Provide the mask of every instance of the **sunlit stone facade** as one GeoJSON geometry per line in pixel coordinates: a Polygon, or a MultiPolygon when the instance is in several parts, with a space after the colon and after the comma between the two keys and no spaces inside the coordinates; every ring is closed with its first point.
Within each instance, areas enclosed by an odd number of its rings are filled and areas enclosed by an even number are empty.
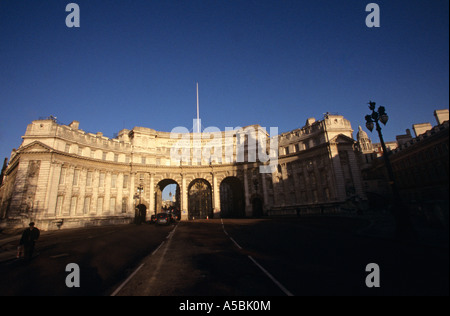
{"type": "Polygon", "coordinates": [[[199,133],[178,133],[162,132],[142,127],[121,130],[115,138],[104,137],[102,133],[92,134],[79,129],[79,122],[75,121],[68,125],[59,124],[52,118],[34,121],[28,126],[20,147],[12,152],[8,166],[4,171],[0,192],[0,213],[2,225],[22,227],[32,220],[43,229],[50,229],[133,222],[138,218],[148,220],[151,215],[162,210],[162,191],[168,184],[177,184],[176,202],[183,221],[196,218],[245,217],[311,212],[337,212],[349,198],[365,200],[350,121],[339,115],[326,114],[322,120],[308,119],[304,127],[274,136],[269,136],[266,130],[257,125],[231,131],[215,131],[199,133]],[[262,173],[262,165],[271,168],[262,173]]]}

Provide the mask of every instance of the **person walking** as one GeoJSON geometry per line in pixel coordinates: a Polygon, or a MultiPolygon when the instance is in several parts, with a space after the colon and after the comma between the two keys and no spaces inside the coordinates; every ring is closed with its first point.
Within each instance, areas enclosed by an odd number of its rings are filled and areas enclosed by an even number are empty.
{"type": "Polygon", "coordinates": [[[38,240],[40,235],[40,231],[39,229],[35,227],[35,223],[31,222],[28,228],[23,232],[19,245],[23,246],[24,252],[24,258],[27,260],[31,260],[34,250],[36,241],[38,240]]]}

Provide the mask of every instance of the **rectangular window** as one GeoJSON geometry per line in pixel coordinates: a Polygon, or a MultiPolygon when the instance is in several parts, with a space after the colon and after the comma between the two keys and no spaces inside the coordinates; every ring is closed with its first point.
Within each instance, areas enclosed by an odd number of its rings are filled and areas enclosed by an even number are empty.
{"type": "Polygon", "coordinates": [[[123,180],[123,187],[124,189],[128,188],[129,175],[124,175],[123,180]]]}
{"type": "Polygon", "coordinates": [[[76,169],[74,171],[73,182],[73,186],[77,186],[78,185],[79,171],[80,170],[76,169]]]}
{"type": "Polygon", "coordinates": [[[101,214],[103,211],[103,197],[99,197],[97,201],[97,214],[101,214]]]}
{"type": "Polygon", "coordinates": [[[88,187],[92,186],[92,179],[93,173],[92,171],[88,171],[87,174],[86,182],[86,186],[88,187]]]}
{"type": "Polygon", "coordinates": [[[318,201],[318,197],[317,190],[313,190],[312,193],[313,197],[313,201],[316,202],[318,201]]]}
{"type": "Polygon", "coordinates": [[[306,191],[301,191],[301,198],[303,203],[308,202],[308,195],[306,191]]]}
{"type": "Polygon", "coordinates": [[[116,199],[117,198],[114,197],[110,198],[110,213],[113,214],[114,214],[115,210],[116,199]]]}
{"type": "Polygon", "coordinates": [[[105,177],[105,173],[100,173],[99,178],[99,187],[104,187],[105,177]]]}
{"type": "Polygon", "coordinates": [[[62,210],[63,204],[64,196],[60,195],[58,196],[57,197],[56,206],[56,210],[55,210],[57,215],[58,215],[62,214],[62,210]]]}
{"type": "Polygon", "coordinates": [[[122,213],[126,213],[127,211],[127,198],[123,198],[122,201],[122,213]]]}
{"type": "Polygon", "coordinates": [[[60,185],[63,185],[65,182],[66,168],[62,168],[61,170],[59,182],[60,185]]]}
{"type": "Polygon", "coordinates": [[[84,201],[84,205],[83,210],[84,214],[88,214],[90,211],[91,198],[89,197],[85,197],[84,201]]]}
{"type": "Polygon", "coordinates": [[[323,190],[323,194],[325,199],[328,200],[330,199],[330,195],[329,188],[324,188],[323,190]]]}
{"type": "Polygon", "coordinates": [[[117,174],[113,174],[111,177],[111,188],[116,188],[117,178],[117,174]]]}
{"type": "Polygon", "coordinates": [[[76,211],[77,203],[77,197],[75,196],[74,195],[71,199],[70,211],[70,215],[75,215],[76,211]]]}

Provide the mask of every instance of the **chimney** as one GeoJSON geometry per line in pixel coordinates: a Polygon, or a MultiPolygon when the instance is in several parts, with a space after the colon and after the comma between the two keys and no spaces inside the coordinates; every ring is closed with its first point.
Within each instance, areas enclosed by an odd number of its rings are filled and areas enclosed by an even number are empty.
{"type": "Polygon", "coordinates": [[[447,109],[444,109],[440,110],[436,110],[434,111],[434,115],[436,119],[438,125],[439,125],[449,120],[449,110],[447,109]]]}
{"type": "Polygon", "coordinates": [[[79,126],[80,123],[77,121],[76,120],[72,121],[69,125],[69,127],[71,127],[73,129],[78,130],[79,126]]]}

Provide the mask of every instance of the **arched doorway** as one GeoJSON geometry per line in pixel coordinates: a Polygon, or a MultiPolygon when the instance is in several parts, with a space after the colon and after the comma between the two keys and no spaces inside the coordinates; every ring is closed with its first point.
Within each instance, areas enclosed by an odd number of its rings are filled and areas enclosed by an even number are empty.
{"type": "Polygon", "coordinates": [[[207,218],[208,215],[211,219],[213,217],[212,200],[212,193],[211,186],[207,180],[201,179],[195,179],[190,183],[188,190],[188,213],[189,219],[202,219],[207,218]]]}
{"type": "Polygon", "coordinates": [[[252,216],[255,217],[259,217],[263,216],[263,201],[258,197],[254,197],[252,200],[252,216]]]}
{"type": "Polygon", "coordinates": [[[135,213],[135,222],[136,224],[140,224],[144,223],[146,219],[147,208],[144,204],[140,204],[136,206],[135,213]]]}
{"type": "Polygon", "coordinates": [[[221,217],[226,218],[234,218],[245,217],[245,207],[244,190],[241,182],[238,178],[234,177],[226,177],[221,183],[220,187],[220,191],[221,217]]]}
{"type": "Polygon", "coordinates": [[[158,213],[170,210],[172,210],[177,213],[181,212],[180,211],[180,187],[176,181],[171,179],[166,179],[159,181],[156,187],[155,194],[155,213],[158,213]]]}

